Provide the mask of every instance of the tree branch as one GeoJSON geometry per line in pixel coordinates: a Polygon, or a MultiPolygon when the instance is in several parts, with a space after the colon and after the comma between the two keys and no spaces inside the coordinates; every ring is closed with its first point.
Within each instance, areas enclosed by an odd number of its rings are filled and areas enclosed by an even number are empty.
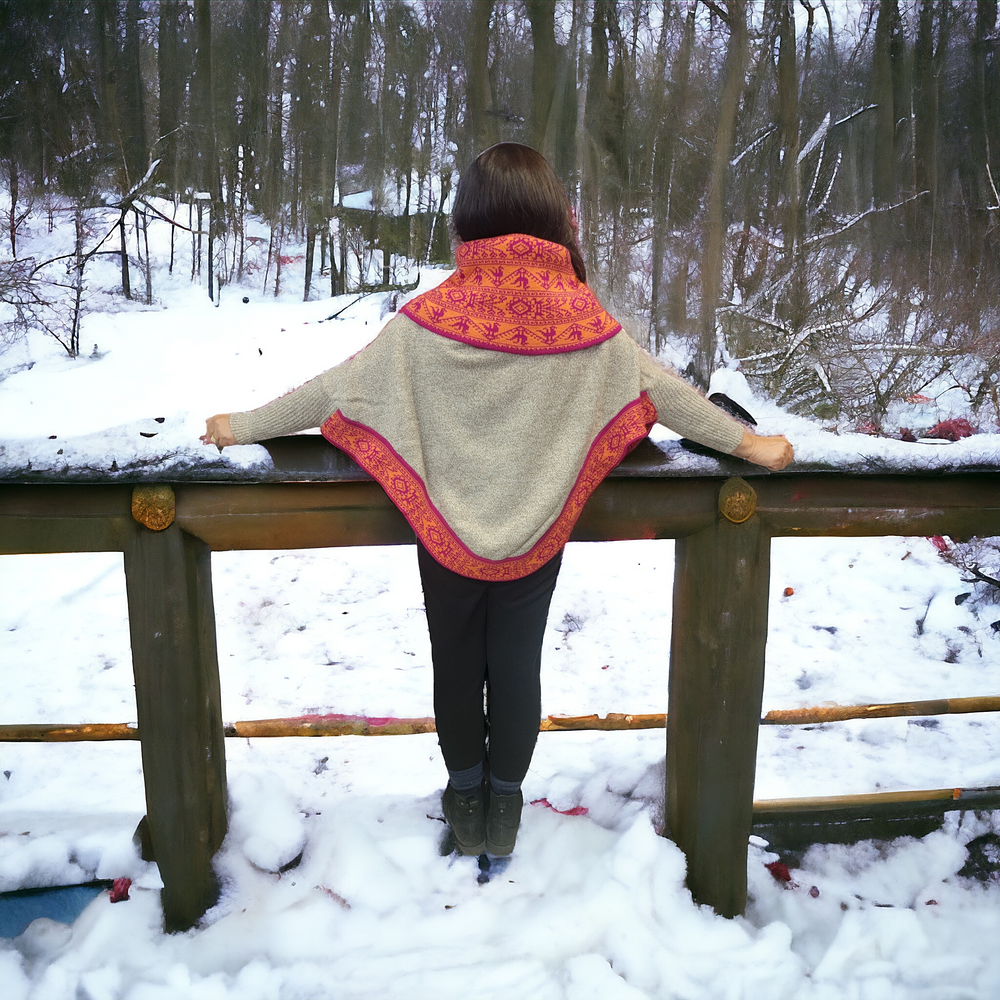
{"type": "Polygon", "coordinates": [[[814,246],[824,241],[843,234],[868,217],[874,215],[892,211],[929,194],[926,190],[917,193],[896,204],[871,208],[860,214],[840,228],[826,233],[822,233],[804,242],[803,246],[814,246]]]}
{"type": "MultiPolygon", "coordinates": [[[[983,573],[978,565],[966,566],[967,571],[973,574],[975,580],[989,584],[1000,589],[1000,580],[983,573]]],[[[975,582],[971,580],[964,582],[975,582]]]]}
{"type": "Polygon", "coordinates": [[[721,9],[714,0],[702,0],[702,3],[706,6],[718,17],[726,24],[730,25],[730,21],[729,14],[721,9]]]}

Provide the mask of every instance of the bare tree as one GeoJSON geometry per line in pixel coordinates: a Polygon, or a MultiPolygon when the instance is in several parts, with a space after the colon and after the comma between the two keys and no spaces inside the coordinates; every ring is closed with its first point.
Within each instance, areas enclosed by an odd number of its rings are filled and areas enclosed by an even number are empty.
{"type": "Polygon", "coordinates": [[[736,120],[748,56],[748,37],[745,0],[729,0],[725,13],[719,11],[729,30],[714,150],[706,200],[704,247],[701,263],[701,303],[698,340],[693,362],[693,375],[702,385],[707,386],[717,352],[716,315],[721,288],[724,244],[724,211],[729,164],[732,158],[736,120]]]}

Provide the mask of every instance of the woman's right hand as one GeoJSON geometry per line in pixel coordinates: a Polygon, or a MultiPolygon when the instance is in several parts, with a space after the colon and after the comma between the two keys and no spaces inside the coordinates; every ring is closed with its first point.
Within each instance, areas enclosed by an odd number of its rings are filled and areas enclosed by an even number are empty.
{"type": "Polygon", "coordinates": [[[759,436],[748,431],[744,431],[743,439],[733,454],[739,457],[774,471],[780,471],[794,460],[794,452],[792,445],[783,435],[769,436],[759,436]]]}
{"type": "Polygon", "coordinates": [[[223,447],[235,445],[238,443],[231,430],[229,414],[216,414],[206,420],[206,433],[199,439],[205,444],[215,444],[221,453],[223,447]]]}

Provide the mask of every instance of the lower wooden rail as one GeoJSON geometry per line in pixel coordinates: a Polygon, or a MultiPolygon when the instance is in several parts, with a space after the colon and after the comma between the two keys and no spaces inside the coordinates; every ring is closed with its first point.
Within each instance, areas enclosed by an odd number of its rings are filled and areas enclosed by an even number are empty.
{"type": "Polygon", "coordinates": [[[753,832],[769,842],[770,847],[780,850],[795,849],[814,843],[850,843],[866,839],[888,839],[899,836],[922,836],[938,827],[945,813],[956,811],[1000,810],[1000,786],[969,789],[959,788],[886,792],[852,795],[754,801],[753,807],[753,832]]]}
{"type": "MultiPolygon", "coordinates": [[[[277,737],[414,735],[436,731],[434,717],[404,718],[374,718],[363,716],[329,714],[240,721],[224,724],[224,735],[228,737],[264,738],[277,737]]],[[[763,725],[816,725],[839,721],[900,717],[920,717],[950,714],[990,713],[1000,711],[1000,696],[971,697],[850,706],[828,705],[799,709],[771,710],[759,721],[763,725]]],[[[0,742],[72,742],[137,740],[141,738],[137,725],[131,723],[35,724],[0,724],[0,742]]],[[[579,716],[551,715],[541,719],[539,732],[646,730],[666,727],[667,713],[609,713],[604,717],[594,714],[579,716]]]]}
{"type": "Polygon", "coordinates": [[[936,699],[908,702],[850,706],[828,705],[799,709],[769,711],[760,722],[766,725],[804,725],[861,719],[930,716],[1000,711],[1000,696],[978,696],[974,697],[936,699]]]}

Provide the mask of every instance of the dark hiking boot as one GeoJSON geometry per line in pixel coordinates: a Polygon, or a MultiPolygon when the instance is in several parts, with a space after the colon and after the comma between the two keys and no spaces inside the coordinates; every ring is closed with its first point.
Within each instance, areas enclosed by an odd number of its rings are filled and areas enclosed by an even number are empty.
{"type": "Polygon", "coordinates": [[[487,853],[494,856],[507,856],[513,851],[520,822],[523,804],[523,796],[521,791],[507,795],[499,795],[490,787],[489,792],[489,804],[486,821],[485,845],[487,853]]]}
{"type": "Polygon", "coordinates": [[[442,806],[445,817],[453,832],[458,852],[463,855],[478,856],[486,851],[486,821],[484,809],[484,794],[480,790],[468,795],[462,795],[449,783],[442,796],[442,806]]]}

